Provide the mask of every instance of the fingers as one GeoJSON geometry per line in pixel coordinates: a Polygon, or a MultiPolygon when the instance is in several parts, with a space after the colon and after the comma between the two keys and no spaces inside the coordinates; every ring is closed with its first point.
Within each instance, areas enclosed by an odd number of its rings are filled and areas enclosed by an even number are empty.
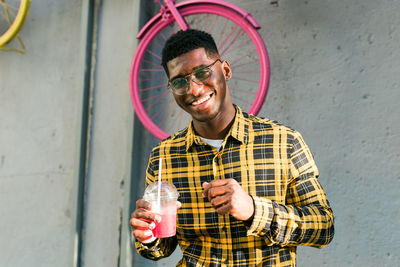
{"type": "Polygon", "coordinates": [[[161,217],[157,214],[151,211],[152,207],[151,202],[145,201],[144,199],[140,199],[136,201],[136,210],[131,214],[131,218],[138,218],[150,221],[161,221],[161,217]]]}
{"type": "Polygon", "coordinates": [[[226,184],[226,180],[214,180],[209,183],[208,182],[204,182],[202,185],[202,187],[204,190],[202,194],[203,197],[207,197],[208,195],[209,190],[212,188],[218,187],[223,185],[226,184]]]}
{"type": "Polygon", "coordinates": [[[204,190],[202,194],[204,198],[207,197],[210,202],[212,206],[218,214],[229,214],[237,219],[242,220],[246,220],[253,216],[254,210],[254,203],[252,197],[246,192],[244,190],[236,180],[232,179],[225,179],[221,180],[214,180],[208,183],[206,182],[202,184],[204,190]]]}
{"type": "Polygon", "coordinates": [[[232,210],[232,206],[230,202],[226,202],[228,203],[224,203],[218,206],[215,206],[213,205],[215,209],[215,211],[219,214],[223,215],[224,214],[230,214],[231,210],[232,210]]]}
{"type": "Polygon", "coordinates": [[[146,240],[152,237],[153,235],[152,229],[156,228],[155,227],[155,222],[153,221],[149,221],[139,218],[132,218],[130,221],[131,226],[133,235],[135,238],[141,242],[146,240]]]}
{"type": "Polygon", "coordinates": [[[207,192],[209,188],[210,187],[208,182],[204,182],[202,185],[203,190],[204,188],[202,195],[204,197],[208,196],[207,195],[207,192]]]}
{"type": "Polygon", "coordinates": [[[232,179],[226,179],[222,180],[214,180],[209,183],[205,181],[202,185],[204,190],[202,194],[203,197],[207,197],[211,204],[213,206],[217,213],[222,214],[228,214],[231,209],[230,201],[232,193],[232,191],[230,187],[232,183],[237,181],[229,181],[232,179]]]}
{"type": "Polygon", "coordinates": [[[236,180],[232,179],[223,179],[219,180],[214,180],[208,183],[209,182],[204,182],[202,185],[203,189],[207,190],[208,189],[212,187],[216,187],[225,185],[229,183],[236,182],[236,180]]]}
{"type": "Polygon", "coordinates": [[[145,243],[147,243],[145,242],[151,239],[154,239],[154,236],[152,230],[143,230],[135,229],[137,230],[133,230],[133,236],[136,237],[134,238],[140,242],[145,243]]]}
{"type": "Polygon", "coordinates": [[[214,180],[209,183],[205,182],[202,185],[202,186],[204,190],[202,194],[203,197],[208,197],[209,201],[211,201],[214,197],[226,194],[232,192],[231,184],[232,185],[237,184],[236,180],[232,179],[224,179],[220,180],[214,180]]]}
{"type": "Polygon", "coordinates": [[[220,207],[221,206],[227,203],[229,203],[232,197],[232,195],[231,193],[227,193],[222,195],[216,196],[211,198],[210,202],[214,208],[220,207]]]}
{"type": "Polygon", "coordinates": [[[142,209],[151,210],[152,206],[151,208],[151,202],[149,202],[143,199],[138,199],[136,202],[136,209],[142,209]]]}
{"type": "Polygon", "coordinates": [[[133,236],[138,240],[142,242],[154,236],[151,230],[155,228],[155,222],[161,222],[161,216],[151,211],[151,203],[140,198],[136,203],[136,209],[131,215],[130,223],[132,230],[133,236]]]}

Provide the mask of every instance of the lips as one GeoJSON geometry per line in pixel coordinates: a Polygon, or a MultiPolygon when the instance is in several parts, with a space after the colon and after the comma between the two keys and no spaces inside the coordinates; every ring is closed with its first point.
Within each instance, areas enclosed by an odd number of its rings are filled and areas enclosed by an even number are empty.
{"type": "Polygon", "coordinates": [[[207,101],[211,98],[212,94],[213,93],[209,94],[191,103],[192,106],[196,106],[201,104],[207,101]]]}

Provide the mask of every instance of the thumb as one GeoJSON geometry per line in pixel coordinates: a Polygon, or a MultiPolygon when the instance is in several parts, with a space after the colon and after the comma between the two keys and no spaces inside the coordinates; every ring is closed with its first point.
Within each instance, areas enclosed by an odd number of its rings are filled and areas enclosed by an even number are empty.
{"type": "Polygon", "coordinates": [[[208,182],[204,182],[202,185],[202,188],[204,189],[210,184],[208,182]]]}
{"type": "Polygon", "coordinates": [[[207,190],[209,183],[208,182],[204,182],[202,185],[202,187],[204,190],[202,193],[202,197],[206,197],[207,195],[207,190]]]}

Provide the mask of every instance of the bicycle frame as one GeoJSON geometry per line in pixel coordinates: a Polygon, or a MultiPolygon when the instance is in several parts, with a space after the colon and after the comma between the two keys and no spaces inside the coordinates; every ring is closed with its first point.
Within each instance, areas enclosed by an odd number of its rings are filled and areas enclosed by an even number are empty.
{"type": "Polygon", "coordinates": [[[268,90],[269,78],[269,66],[268,53],[264,43],[258,31],[261,27],[248,12],[223,0],[186,0],[175,4],[176,0],[153,0],[160,5],[160,11],[147,22],[136,36],[140,40],[132,61],[130,77],[130,86],[132,102],[136,113],[146,129],[156,137],[161,140],[188,125],[181,125],[174,123],[182,120],[183,111],[174,110],[179,107],[173,105],[174,98],[165,90],[161,90],[166,86],[162,68],[159,64],[161,60],[160,49],[168,36],[181,29],[196,28],[219,35],[217,42],[221,48],[221,57],[230,54],[232,66],[238,68],[238,77],[233,79],[232,94],[236,100],[245,106],[248,113],[257,114],[264,102],[268,90]],[[170,114],[173,122],[165,124],[170,114]],[[160,108],[152,108],[160,103],[160,108]],[[221,18],[221,24],[215,23],[221,18]],[[212,21],[208,24],[209,16],[212,21]]]}
{"type": "Polygon", "coordinates": [[[161,19],[166,15],[171,14],[177,22],[181,29],[184,30],[188,29],[189,27],[182,17],[177,9],[180,7],[187,6],[195,4],[202,3],[213,5],[217,5],[229,7],[229,8],[242,15],[244,19],[246,19],[256,30],[261,28],[257,21],[252,17],[250,13],[232,4],[222,0],[190,0],[181,2],[175,5],[175,0],[163,0],[165,3],[165,8],[162,7],[159,13],[153,17],[150,21],[148,21],[135,38],[141,39],[146,33],[151,26],[157,21],[161,19]]]}

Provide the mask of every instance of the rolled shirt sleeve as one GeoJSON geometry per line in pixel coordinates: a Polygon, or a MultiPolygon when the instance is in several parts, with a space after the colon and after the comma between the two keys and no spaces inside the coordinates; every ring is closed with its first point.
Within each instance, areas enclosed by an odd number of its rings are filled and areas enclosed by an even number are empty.
{"type": "Polygon", "coordinates": [[[254,201],[255,209],[254,217],[252,223],[248,227],[247,235],[252,236],[258,236],[264,238],[268,245],[278,244],[284,246],[289,246],[306,245],[320,248],[326,246],[334,237],[333,215],[324,191],[318,181],[318,170],[311,153],[308,147],[301,136],[298,132],[294,132],[292,142],[289,153],[290,155],[290,180],[287,188],[286,203],[281,204],[263,197],[252,196],[254,201]]]}

